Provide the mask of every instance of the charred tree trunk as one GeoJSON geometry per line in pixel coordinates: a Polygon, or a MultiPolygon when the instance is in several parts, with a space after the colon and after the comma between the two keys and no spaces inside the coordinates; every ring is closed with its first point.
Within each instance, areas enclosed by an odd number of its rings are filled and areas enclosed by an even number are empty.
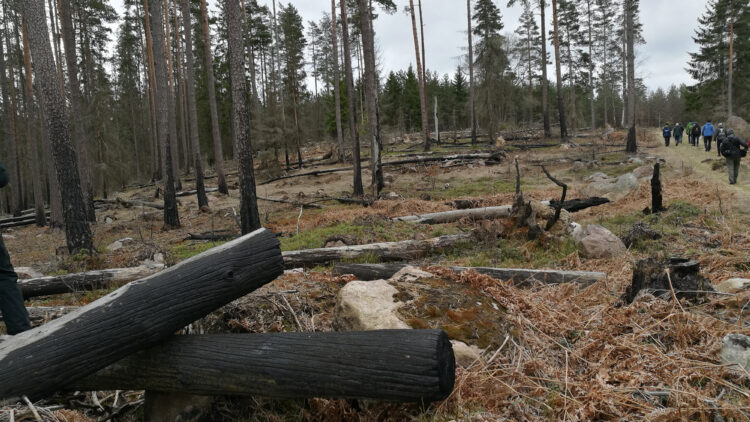
{"type": "Polygon", "coordinates": [[[549,112],[549,101],[548,96],[549,84],[547,70],[547,50],[546,17],[546,0],[540,0],[540,8],[541,26],[540,30],[541,38],[541,51],[542,55],[541,59],[542,75],[541,85],[542,95],[542,108],[544,135],[546,137],[551,137],[551,128],[549,112]]]}
{"type": "MultiPolygon", "coordinates": [[[[3,127],[4,137],[7,147],[8,157],[3,160],[8,167],[8,172],[11,176],[9,185],[11,186],[10,203],[10,210],[13,215],[19,215],[22,209],[21,202],[21,182],[18,159],[16,119],[15,101],[10,97],[11,87],[14,82],[13,77],[6,76],[6,62],[3,50],[4,45],[4,41],[0,38],[0,91],[2,91],[3,118],[3,127]]],[[[12,74],[12,65],[7,67],[12,74]]]]}
{"type": "Polygon", "coordinates": [[[88,220],[95,223],[96,219],[93,203],[93,187],[91,179],[86,136],[82,118],[83,112],[83,103],[78,74],[78,65],[75,44],[75,38],[70,7],[70,0],[58,0],[62,34],[68,78],[68,85],[70,92],[71,117],[77,157],[79,162],[79,176],[82,181],[88,220]]]}
{"type": "Polygon", "coordinates": [[[208,206],[208,200],[206,195],[200,150],[198,123],[194,79],[194,71],[192,49],[192,28],[190,24],[190,13],[189,0],[181,0],[181,6],[185,44],[185,68],[186,80],[187,102],[188,109],[187,118],[189,120],[191,144],[193,152],[194,164],[196,179],[196,189],[198,204],[199,208],[204,206],[208,206]]]}
{"type": "Polygon", "coordinates": [[[247,91],[245,73],[244,46],[241,9],[238,0],[225,0],[225,9],[227,21],[232,97],[232,117],[234,141],[239,170],[240,189],[241,229],[243,235],[261,227],[260,217],[257,206],[257,199],[253,163],[249,116],[247,101],[247,91]]]}
{"type": "Polygon", "coordinates": [[[34,207],[36,211],[36,225],[40,227],[45,226],[47,222],[41,183],[42,182],[39,162],[38,113],[34,101],[31,68],[31,59],[28,41],[28,37],[26,25],[22,24],[22,30],[24,65],[24,69],[25,93],[24,98],[26,114],[26,133],[28,150],[26,156],[32,173],[31,177],[34,200],[34,207]]]}
{"type": "Polygon", "coordinates": [[[163,0],[164,46],[163,54],[166,59],[167,72],[168,78],[167,82],[168,92],[168,98],[167,105],[169,126],[168,127],[170,133],[169,138],[168,150],[164,151],[170,153],[172,178],[176,191],[182,190],[180,165],[179,156],[179,150],[180,138],[178,134],[177,123],[177,109],[176,111],[177,90],[174,75],[174,68],[171,45],[171,30],[169,20],[169,9],[167,0],[163,0]]]}
{"type": "Polygon", "coordinates": [[[0,399],[23,395],[36,399],[47,395],[172,335],[177,330],[228,303],[270,282],[282,273],[283,269],[278,241],[272,232],[261,230],[213,249],[150,277],[131,283],[111,294],[51,323],[15,336],[11,339],[0,343],[0,399]]]}
{"type": "Polygon", "coordinates": [[[354,168],[353,183],[353,194],[356,196],[362,196],[364,192],[361,173],[360,146],[359,132],[355,101],[356,93],[354,86],[353,70],[351,60],[351,49],[349,35],[347,8],[346,0],[340,0],[340,4],[342,27],[342,37],[344,52],[344,58],[348,101],[349,109],[349,126],[353,144],[353,164],[354,168]]]}
{"type": "Polygon", "coordinates": [[[634,15],[636,11],[636,3],[631,0],[625,0],[626,8],[627,67],[628,92],[627,115],[627,119],[630,124],[627,140],[626,148],[626,152],[631,153],[637,153],[636,115],[636,98],[635,75],[634,26],[634,15]]]}
{"type": "Polygon", "coordinates": [[[207,79],[208,96],[212,130],[212,135],[214,150],[214,156],[219,192],[226,195],[228,191],[224,169],[224,164],[223,149],[217,111],[215,87],[215,82],[213,70],[213,57],[211,47],[211,40],[208,22],[208,13],[206,4],[206,0],[201,0],[201,6],[202,22],[204,41],[204,56],[207,79]]]}
{"type": "Polygon", "coordinates": [[[662,184],[660,178],[660,165],[658,162],[654,167],[653,175],[651,181],[652,207],[651,208],[652,213],[659,213],[665,210],[663,206],[662,193],[662,184]]]}
{"type": "Polygon", "coordinates": [[[175,228],[180,226],[180,222],[175,194],[175,184],[173,178],[172,166],[176,164],[172,162],[171,141],[172,132],[169,128],[169,101],[171,101],[168,80],[166,49],[164,38],[163,11],[161,0],[152,0],[150,6],[150,18],[153,47],[153,60],[156,79],[156,96],[158,131],[159,140],[162,146],[162,164],[166,178],[164,185],[164,228],[175,228]]]}
{"type": "Polygon", "coordinates": [[[553,22],[554,45],[555,55],[556,78],[557,96],[557,104],[558,108],[561,134],[561,137],[564,141],[568,137],[566,117],[565,107],[563,95],[563,89],[561,65],[560,42],[558,22],[557,0],[552,0],[553,22]]]}
{"type": "Polygon", "coordinates": [[[334,82],[333,86],[335,102],[335,108],[336,130],[338,145],[339,163],[344,163],[345,159],[345,155],[343,135],[341,104],[340,81],[340,70],[338,52],[338,33],[336,15],[336,5],[335,0],[331,0],[331,20],[332,26],[331,30],[334,82]]]}
{"type": "Polygon", "coordinates": [[[368,129],[368,135],[371,147],[370,168],[372,175],[371,187],[372,187],[373,196],[377,196],[384,185],[381,164],[381,151],[382,147],[378,130],[377,92],[376,75],[377,71],[375,57],[374,31],[372,23],[372,17],[371,8],[368,0],[360,0],[360,20],[363,51],[365,70],[365,78],[364,82],[368,129]]]}
{"type": "Polygon", "coordinates": [[[82,190],[77,161],[71,140],[71,134],[68,125],[68,116],[64,99],[58,85],[53,55],[49,40],[47,24],[43,4],[39,2],[22,2],[23,14],[28,26],[29,43],[34,65],[34,70],[39,91],[47,118],[48,132],[62,197],[67,246],[71,254],[82,250],[93,251],[92,235],[87,220],[86,206],[82,190]]]}

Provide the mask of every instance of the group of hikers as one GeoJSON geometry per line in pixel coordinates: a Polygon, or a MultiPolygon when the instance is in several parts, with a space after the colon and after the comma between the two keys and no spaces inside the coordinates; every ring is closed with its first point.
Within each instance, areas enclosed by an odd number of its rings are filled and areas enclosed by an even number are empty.
{"type": "Polygon", "coordinates": [[[729,128],[725,128],[723,123],[719,123],[717,128],[712,123],[710,119],[702,126],[696,122],[689,122],[686,128],[677,123],[673,127],[666,123],[663,129],[663,136],[665,140],[665,146],[669,147],[671,139],[674,138],[676,147],[682,143],[683,135],[687,133],[689,144],[696,147],[700,145],[700,139],[703,138],[703,145],[706,152],[711,152],[713,140],[716,140],[716,145],[717,155],[726,159],[729,177],[729,183],[732,185],[737,183],[741,158],[746,156],[748,148],[748,142],[736,135],[733,129],[729,128]]]}

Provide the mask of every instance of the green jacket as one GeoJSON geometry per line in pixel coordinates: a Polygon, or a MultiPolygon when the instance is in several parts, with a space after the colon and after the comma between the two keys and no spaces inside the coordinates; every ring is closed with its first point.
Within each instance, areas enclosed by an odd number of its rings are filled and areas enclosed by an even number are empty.
{"type": "Polygon", "coordinates": [[[683,135],[684,129],[682,126],[678,125],[676,125],[673,130],[673,136],[676,138],[680,137],[683,135]]]}

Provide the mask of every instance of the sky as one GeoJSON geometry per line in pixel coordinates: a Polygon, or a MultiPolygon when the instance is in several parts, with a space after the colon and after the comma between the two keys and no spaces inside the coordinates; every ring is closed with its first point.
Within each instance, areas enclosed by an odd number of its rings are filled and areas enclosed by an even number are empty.
{"type": "MultiPolygon", "coordinates": [[[[666,88],[673,84],[694,84],[686,69],[690,52],[697,50],[693,38],[698,17],[705,11],[707,0],[642,0],[641,5],[641,16],[646,44],[637,48],[637,76],[644,79],[646,85],[649,89],[666,88]]],[[[453,74],[466,51],[466,2],[462,0],[423,0],[423,6],[427,70],[453,74]]],[[[379,66],[386,74],[391,70],[405,69],[415,62],[415,55],[410,16],[403,9],[409,4],[409,0],[394,0],[400,10],[392,15],[380,13],[375,25],[379,56],[379,66]]],[[[285,0],[284,4],[291,3],[299,10],[306,25],[309,20],[319,21],[324,10],[330,13],[330,0],[285,0]]],[[[500,7],[506,33],[512,33],[517,27],[522,8],[517,5],[511,8],[506,7],[507,0],[496,0],[495,4],[500,7]]],[[[122,11],[122,0],[111,0],[112,4],[118,11],[122,11]]],[[[551,13],[548,6],[548,26],[552,25],[551,13]]],[[[213,9],[217,0],[209,0],[209,8],[213,9]]],[[[554,74],[554,67],[550,64],[549,73],[551,79],[554,74]]],[[[259,2],[270,4],[270,0],[259,0],[259,2]]]]}

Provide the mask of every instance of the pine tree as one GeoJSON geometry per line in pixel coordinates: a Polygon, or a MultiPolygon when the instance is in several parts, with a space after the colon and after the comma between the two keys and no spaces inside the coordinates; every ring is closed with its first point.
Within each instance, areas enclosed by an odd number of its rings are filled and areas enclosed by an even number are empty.
{"type": "Polygon", "coordinates": [[[368,128],[367,134],[370,139],[370,167],[372,178],[371,185],[373,196],[377,196],[384,186],[381,164],[381,157],[382,147],[378,125],[378,100],[377,71],[376,67],[373,16],[369,0],[359,0],[360,24],[364,61],[364,89],[368,128]]]}
{"type": "Polygon", "coordinates": [[[527,119],[531,127],[533,116],[534,103],[533,99],[534,81],[540,78],[540,69],[541,45],[539,29],[534,16],[533,11],[529,2],[523,3],[524,9],[519,21],[519,26],[515,32],[518,37],[517,44],[514,51],[525,65],[518,70],[517,75],[521,80],[526,82],[528,89],[528,96],[524,101],[527,108],[527,119]]]}
{"type": "Polygon", "coordinates": [[[635,80],[635,53],[634,49],[635,43],[635,29],[636,16],[638,12],[639,0],[625,0],[625,10],[627,59],[627,67],[628,103],[627,118],[630,125],[627,139],[626,152],[633,153],[637,153],[636,123],[635,114],[636,105],[635,80]]]}
{"type": "Polygon", "coordinates": [[[345,156],[343,135],[340,83],[340,71],[338,49],[338,30],[336,16],[336,5],[335,0],[331,0],[331,28],[330,37],[332,41],[332,48],[331,52],[332,56],[333,78],[333,86],[335,101],[335,114],[336,134],[338,146],[338,152],[339,162],[342,163],[345,161],[345,156]]]}
{"type": "Polygon", "coordinates": [[[417,73],[419,84],[422,121],[421,126],[424,138],[424,151],[430,151],[430,133],[427,115],[427,106],[425,84],[424,76],[425,74],[422,67],[420,47],[417,29],[414,4],[413,0],[410,0],[410,11],[412,23],[414,44],[415,48],[416,58],[417,73]]]}
{"type": "Polygon", "coordinates": [[[476,65],[479,71],[480,87],[480,98],[483,109],[484,119],[487,123],[488,136],[491,140],[495,140],[498,126],[497,117],[502,114],[501,104],[506,82],[506,73],[508,66],[508,60],[504,46],[504,40],[500,32],[503,28],[500,11],[492,0],[478,0],[476,4],[473,19],[476,23],[474,27],[474,35],[480,37],[477,47],[476,65]]]}
{"type": "Polygon", "coordinates": [[[344,64],[349,110],[349,126],[353,144],[353,165],[354,169],[353,182],[353,194],[356,196],[363,196],[364,192],[361,175],[360,150],[359,130],[357,120],[355,100],[356,96],[355,94],[353,72],[351,60],[352,54],[349,35],[349,25],[346,0],[340,0],[340,11],[342,26],[342,36],[344,60],[344,64]]]}
{"type": "Polygon", "coordinates": [[[467,32],[468,42],[468,57],[469,79],[469,99],[471,135],[472,144],[476,144],[477,138],[477,125],[475,103],[474,63],[472,33],[473,35],[472,23],[471,0],[467,0],[467,22],[468,28],[467,32]]]}
{"type": "Polygon", "coordinates": [[[553,22],[553,33],[555,56],[557,107],[558,105],[559,120],[562,140],[568,138],[566,116],[563,95],[563,90],[561,64],[560,41],[558,19],[558,13],[557,0],[552,0],[553,22]]]}
{"type": "Polygon", "coordinates": [[[302,30],[302,20],[297,9],[292,4],[281,6],[279,14],[280,44],[279,48],[284,95],[289,100],[290,110],[294,125],[293,130],[297,153],[298,165],[302,167],[301,143],[300,112],[299,108],[305,91],[304,82],[307,75],[304,67],[305,61],[304,53],[307,42],[302,30]]]}

